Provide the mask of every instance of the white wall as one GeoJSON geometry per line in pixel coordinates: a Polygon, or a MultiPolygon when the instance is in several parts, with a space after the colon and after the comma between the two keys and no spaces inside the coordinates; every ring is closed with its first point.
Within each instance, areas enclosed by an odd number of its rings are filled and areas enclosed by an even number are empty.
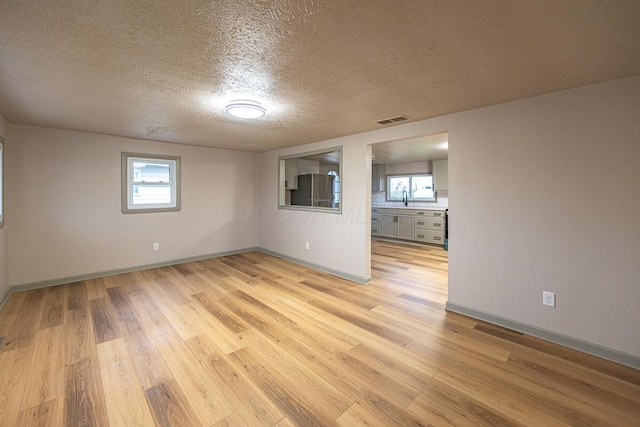
{"type": "Polygon", "coordinates": [[[258,156],[253,154],[132,139],[11,124],[9,159],[11,164],[9,197],[10,243],[10,285],[17,285],[125,268],[257,246],[256,173],[258,156]],[[180,212],[125,215],[121,213],[121,151],[181,156],[182,194],[180,212]],[[160,242],[160,251],[152,251],[153,242],[160,242]]]}
{"type": "MultiPolygon", "coordinates": [[[[0,304],[6,294],[9,286],[9,268],[8,264],[9,260],[8,251],[8,232],[9,226],[6,219],[7,204],[11,203],[6,193],[4,196],[5,223],[4,227],[0,229],[0,304]]],[[[0,117],[0,136],[4,137],[5,141],[5,157],[7,150],[8,144],[8,123],[1,114],[0,117]]],[[[8,186],[6,179],[7,175],[5,170],[4,191],[7,192],[8,186]]],[[[4,166],[7,170],[8,162],[6,158],[5,158],[4,162],[4,166]]]]}
{"type": "Polygon", "coordinates": [[[638,256],[640,243],[640,77],[547,95],[459,114],[452,117],[449,144],[450,207],[451,211],[449,301],[479,310],[634,355],[640,356],[640,265],[638,256]],[[541,305],[543,289],[557,292],[557,308],[551,309],[541,305]]]}
{"type": "Polygon", "coordinates": [[[450,302],[640,357],[640,265],[637,254],[640,243],[640,166],[640,118],[640,76],[608,83],[571,90],[280,151],[263,153],[260,190],[260,246],[359,277],[370,275],[369,233],[370,173],[368,144],[449,131],[449,206],[451,215],[449,298],[450,302]],[[277,211],[277,156],[337,145],[344,145],[343,185],[345,217],[277,211]],[[543,289],[557,292],[557,309],[541,306],[543,289]],[[312,241],[312,250],[304,251],[304,240],[312,241]]]}

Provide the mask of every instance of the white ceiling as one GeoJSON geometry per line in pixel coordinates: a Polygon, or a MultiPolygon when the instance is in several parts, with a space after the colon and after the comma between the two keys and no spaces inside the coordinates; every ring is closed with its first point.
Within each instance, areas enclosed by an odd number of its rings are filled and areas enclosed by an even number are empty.
{"type": "Polygon", "coordinates": [[[184,1],[156,0],[48,1],[4,0],[0,1],[0,113],[11,122],[189,144],[259,152],[381,128],[375,121],[402,114],[418,120],[541,94],[640,74],[640,0],[612,1],[568,0],[528,1],[324,0],[184,1]],[[250,98],[263,103],[268,115],[256,121],[233,119],[222,110],[226,102],[236,98],[250,98]]]}

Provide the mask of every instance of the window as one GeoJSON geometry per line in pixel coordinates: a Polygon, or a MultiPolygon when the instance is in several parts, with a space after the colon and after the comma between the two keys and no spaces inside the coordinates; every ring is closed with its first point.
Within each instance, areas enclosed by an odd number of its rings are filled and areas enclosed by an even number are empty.
{"type": "Polygon", "coordinates": [[[387,189],[386,198],[390,201],[401,201],[407,196],[409,201],[435,201],[436,197],[433,186],[433,176],[430,174],[420,174],[418,175],[393,175],[387,176],[387,189]]]}
{"type": "Polygon", "coordinates": [[[4,138],[0,135],[0,229],[4,226],[5,219],[4,212],[4,171],[4,138]]]}
{"type": "Polygon", "coordinates": [[[342,183],[340,178],[342,170],[342,147],[335,147],[322,150],[280,157],[279,162],[279,175],[278,208],[283,209],[314,211],[341,214],[342,210],[342,183]]]}
{"type": "Polygon", "coordinates": [[[122,213],[160,212],[175,211],[180,211],[180,157],[126,153],[122,153],[122,213]]]}

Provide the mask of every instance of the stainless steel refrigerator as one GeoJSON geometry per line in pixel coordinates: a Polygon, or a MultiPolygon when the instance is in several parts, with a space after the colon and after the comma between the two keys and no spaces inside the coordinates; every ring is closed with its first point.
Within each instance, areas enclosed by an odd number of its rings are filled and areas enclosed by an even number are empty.
{"type": "Polygon", "coordinates": [[[315,174],[298,175],[298,189],[291,191],[291,205],[324,207],[334,207],[334,181],[335,177],[331,175],[315,174]]]}

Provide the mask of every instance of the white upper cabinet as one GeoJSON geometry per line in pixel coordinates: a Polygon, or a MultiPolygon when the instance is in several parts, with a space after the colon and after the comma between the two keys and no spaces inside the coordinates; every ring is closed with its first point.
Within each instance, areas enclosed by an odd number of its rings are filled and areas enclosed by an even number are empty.
{"type": "Polygon", "coordinates": [[[434,186],[436,192],[441,192],[448,191],[448,160],[433,160],[433,166],[434,186]]]}
{"type": "Polygon", "coordinates": [[[297,190],[298,186],[298,159],[288,159],[284,161],[285,165],[285,190],[297,190]]]}
{"type": "Polygon", "coordinates": [[[385,165],[380,164],[378,165],[372,165],[372,182],[371,191],[376,192],[385,191],[386,176],[385,175],[385,165]]]}

